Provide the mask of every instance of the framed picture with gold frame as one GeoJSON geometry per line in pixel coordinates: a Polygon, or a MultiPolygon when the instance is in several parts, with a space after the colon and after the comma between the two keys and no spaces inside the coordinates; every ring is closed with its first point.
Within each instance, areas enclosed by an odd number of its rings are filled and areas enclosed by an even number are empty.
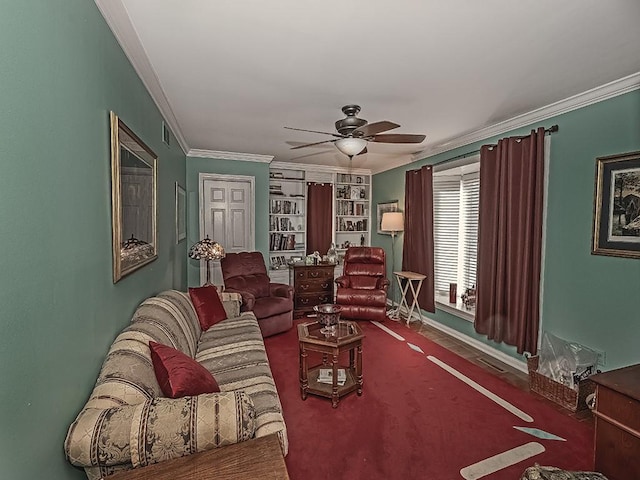
{"type": "Polygon", "coordinates": [[[596,167],[595,198],[592,244],[592,254],[634,258],[640,258],[640,152],[622,154],[596,158],[596,167]]]}
{"type": "Polygon", "coordinates": [[[112,197],[112,236],[113,282],[117,282],[123,277],[157,259],[157,155],[112,111],[110,115],[111,139],[111,175],[112,197]]]}

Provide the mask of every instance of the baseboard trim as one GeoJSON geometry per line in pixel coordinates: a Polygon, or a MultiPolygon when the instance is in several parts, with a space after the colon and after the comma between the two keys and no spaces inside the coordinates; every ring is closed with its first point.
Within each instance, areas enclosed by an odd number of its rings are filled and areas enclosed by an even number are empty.
{"type": "MultiPolygon", "coordinates": [[[[525,361],[521,361],[482,342],[434,320],[423,314],[423,318],[427,318],[424,323],[437,329],[450,336],[455,338],[511,367],[524,373],[528,373],[527,365],[525,361]]],[[[410,321],[416,321],[421,322],[419,315],[414,312],[410,321]]],[[[401,313],[406,317],[408,312],[405,308],[401,308],[401,313]]],[[[393,307],[397,306],[394,302],[386,302],[393,307]]]]}
{"type": "Polygon", "coordinates": [[[452,328],[442,324],[428,317],[427,318],[427,324],[453,337],[458,339],[496,359],[524,373],[528,373],[528,371],[526,363],[508,355],[487,345],[452,328]]]}

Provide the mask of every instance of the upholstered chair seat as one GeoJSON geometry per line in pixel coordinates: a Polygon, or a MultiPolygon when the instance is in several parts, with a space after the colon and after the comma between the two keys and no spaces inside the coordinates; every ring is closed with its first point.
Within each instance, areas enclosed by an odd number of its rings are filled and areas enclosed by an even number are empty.
{"type": "Polygon", "coordinates": [[[293,326],[293,287],[286,284],[271,283],[268,275],[263,257],[260,252],[243,252],[239,253],[228,253],[221,261],[221,266],[226,292],[238,292],[242,298],[242,311],[252,311],[255,315],[263,335],[265,337],[288,330],[293,326]]]}
{"type": "Polygon", "coordinates": [[[352,319],[362,319],[382,321],[386,318],[386,304],[389,281],[386,277],[385,251],[378,247],[351,247],[345,253],[343,275],[336,279],[337,288],[336,297],[336,303],[343,307],[341,317],[352,319]]]}

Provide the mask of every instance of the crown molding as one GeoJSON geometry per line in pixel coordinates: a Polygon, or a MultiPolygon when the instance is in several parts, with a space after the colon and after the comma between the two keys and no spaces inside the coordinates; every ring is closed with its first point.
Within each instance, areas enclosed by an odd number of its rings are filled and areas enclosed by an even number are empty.
{"type": "Polygon", "coordinates": [[[189,148],[172,109],[156,73],[148,59],[146,52],[132,24],[126,9],[121,0],[95,0],[96,5],[134,69],[155,103],[166,123],[170,128],[184,153],[188,152],[189,148]]]}
{"type": "Polygon", "coordinates": [[[424,156],[415,156],[419,154],[414,154],[405,159],[405,157],[397,159],[390,158],[385,165],[379,168],[373,168],[370,173],[373,175],[404,166],[408,166],[412,164],[417,160],[425,158],[424,156]]]}
{"type": "Polygon", "coordinates": [[[429,148],[413,155],[413,161],[423,159],[489,138],[564,114],[635,90],[640,89],[640,72],[639,72],[587,91],[529,112],[495,124],[454,138],[429,148]]]}
{"type": "Polygon", "coordinates": [[[264,163],[271,163],[274,157],[270,155],[253,154],[233,152],[208,150],[200,149],[190,149],[187,153],[188,158],[189,157],[207,158],[221,160],[225,160],[246,161],[264,163]]]}
{"type": "Polygon", "coordinates": [[[336,173],[348,173],[356,175],[371,175],[371,170],[360,168],[350,168],[330,166],[315,164],[306,164],[278,161],[271,161],[271,168],[290,169],[319,172],[336,173]]]}

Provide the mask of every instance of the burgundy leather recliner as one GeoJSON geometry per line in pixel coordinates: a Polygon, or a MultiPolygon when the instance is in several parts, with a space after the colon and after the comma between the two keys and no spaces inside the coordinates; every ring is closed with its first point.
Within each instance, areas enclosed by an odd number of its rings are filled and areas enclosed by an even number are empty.
{"type": "Polygon", "coordinates": [[[348,319],[360,319],[384,321],[386,317],[386,304],[389,281],[386,277],[385,251],[378,247],[350,247],[345,253],[343,275],[334,280],[337,284],[336,303],[342,307],[341,317],[348,319]]]}
{"type": "Polygon", "coordinates": [[[263,337],[268,336],[288,330],[293,326],[293,311],[294,307],[293,298],[294,292],[293,287],[286,284],[276,283],[271,283],[268,275],[263,257],[260,252],[242,252],[240,253],[227,253],[225,257],[221,259],[221,268],[225,285],[225,291],[239,293],[242,297],[242,311],[253,311],[258,321],[263,337]]]}

